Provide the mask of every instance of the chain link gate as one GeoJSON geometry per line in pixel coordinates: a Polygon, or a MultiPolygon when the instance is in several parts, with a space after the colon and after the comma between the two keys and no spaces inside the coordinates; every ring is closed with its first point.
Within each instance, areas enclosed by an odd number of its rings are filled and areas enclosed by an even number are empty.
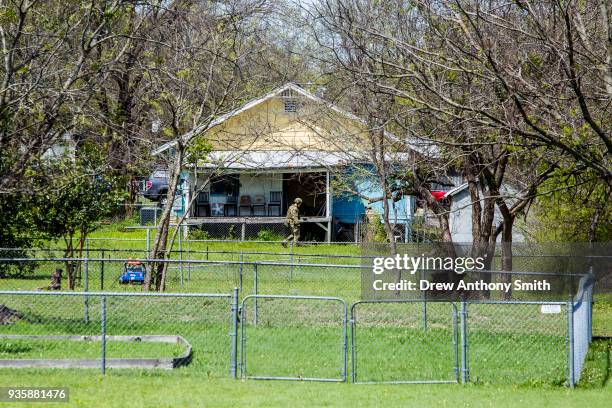
{"type": "Polygon", "coordinates": [[[467,368],[470,382],[481,383],[530,384],[545,383],[552,385],[562,385],[567,383],[570,351],[572,347],[568,333],[572,326],[568,322],[568,305],[562,302],[497,301],[489,300],[465,302],[466,312],[464,318],[467,322],[466,345],[468,351],[467,368]]]}
{"type": "Polygon", "coordinates": [[[353,383],[458,383],[459,377],[457,306],[452,302],[426,302],[419,300],[373,300],[356,302],[352,305],[350,314],[351,332],[351,378],[353,383]]]}
{"type": "Polygon", "coordinates": [[[347,381],[347,306],[344,300],[334,297],[270,295],[250,295],[243,299],[240,309],[240,330],[241,334],[240,359],[240,368],[241,378],[341,382],[347,381]]]}

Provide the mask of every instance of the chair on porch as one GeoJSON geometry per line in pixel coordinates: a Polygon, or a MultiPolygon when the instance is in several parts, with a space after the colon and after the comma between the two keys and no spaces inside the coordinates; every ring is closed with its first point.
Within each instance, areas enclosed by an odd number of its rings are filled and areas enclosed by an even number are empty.
{"type": "Polygon", "coordinates": [[[210,208],[209,193],[201,191],[198,194],[196,198],[196,206],[195,217],[205,217],[210,216],[210,208]]]}
{"type": "Polygon", "coordinates": [[[224,208],[224,216],[236,216],[238,211],[237,204],[236,196],[232,194],[233,195],[228,195],[226,201],[224,208]],[[231,209],[231,214],[230,212],[231,209]]]}
{"type": "Polygon", "coordinates": [[[260,215],[265,217],[266,213],[266,203],[265,196],[263,195],[255,195],[253,204],[252,205],[252,212],[254,216],[260,215]],[[259,215],[257,209],[261,210],[260,214],[259,215]]]}
{"type": "Polygon", "coordinates": [[[247,195],[242,195],[244,196],[240,196],[240,199],[238,209],[238,216],[242,216],[243,214],[243,209],[247,209],[248,213],[245,215],[250,216],[252,213],[252,206],[251,197],[247,195]]]}
{"type": "Polygon", "coordinates": [[[282,200],[282,191],[270,191],[270,199],[268,203],[268,216],[274,215],[277,216],[281,216],[282,200]],[[274,207],[276,210],[274,214],[271,213],[271,211],[274,207]]]}

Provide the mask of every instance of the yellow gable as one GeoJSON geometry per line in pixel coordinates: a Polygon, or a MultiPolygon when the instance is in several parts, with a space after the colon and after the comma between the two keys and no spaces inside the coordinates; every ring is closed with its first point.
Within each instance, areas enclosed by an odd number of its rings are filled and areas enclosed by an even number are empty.
{"type": "Polygon", "coordinates": [[[302,97],[286,98],[276,96],[253,106],[230,117],[220,124],[208,130],[205,136],[210,142],[215,150],[275,150],[338,151],[345,150],[348,143],[357,139],[359,134],[363,135],[363,125],[356,120],[344,117],[323,104],[302,97]],[[295,105],[295,112],[286,110],[291,110],[295,105]]]}
{"type": "MultiPolygon", "coordinates": [[[[351,160],[357,157],[368,157],[371,147],[380,143],[379,137],[383,137],[386,145],[394,151],[407,153],[414,149],[429,154],[427,145],[421,150],[419,144],[400,140],[386,130],[382,136],[382,129],[369,130],[364,121],[319,98],[296,85],[290,83],[260,98],[247,103],[243,107],[214,119],[211,123],[201,125],[180,137],[186,142],[195,138],[204,138],[212,145],[213,151],[237,153],[255,151],[315,152],[348,153],[347,159],[351,160]]],[[[176,141],[170,141],[154,150],[153,155],[160,154],[175,145],[176,141]]]]}

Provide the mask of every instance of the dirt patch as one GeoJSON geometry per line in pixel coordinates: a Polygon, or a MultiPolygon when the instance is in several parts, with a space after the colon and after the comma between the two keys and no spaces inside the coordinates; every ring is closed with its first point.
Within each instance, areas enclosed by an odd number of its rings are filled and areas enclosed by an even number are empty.
{"type": "Polygon", "coordinates": [[[5,325],[12,324],[16,321],[22,319],[22,314],[17,311],[10,308],[4,305],[0,304],[0,325],[5,325]]]}

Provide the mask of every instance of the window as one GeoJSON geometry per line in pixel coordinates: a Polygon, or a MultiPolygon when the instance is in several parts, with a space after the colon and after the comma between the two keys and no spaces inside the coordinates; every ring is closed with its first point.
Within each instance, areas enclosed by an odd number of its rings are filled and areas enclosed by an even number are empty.
{"type": "Polygon", "coordinates": [[[216,176],[211,178],[210,189],[210,194],[221,194],[229,196],[237,196],[239,188],[239,175],[233,175],[229,174],[222,176],[216,176]]]}
{"type": "Polygon", "coordinates": [[[297,100],[293,99],[285,99],[284,102],[284,112],[287,113],[292,113],[297,112],[297,100]]]}

